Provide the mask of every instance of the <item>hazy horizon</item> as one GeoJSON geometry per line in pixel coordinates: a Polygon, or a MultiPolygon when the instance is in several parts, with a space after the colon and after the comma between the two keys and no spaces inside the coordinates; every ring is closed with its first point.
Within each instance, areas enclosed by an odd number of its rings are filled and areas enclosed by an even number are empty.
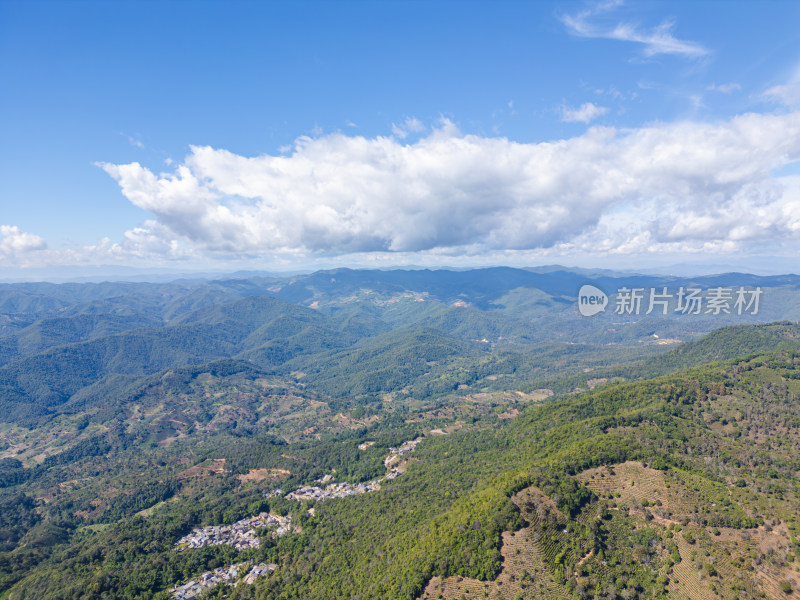
{"type": "Polygon", "coordinates": [[[183,279],[213,280],[218,279],[273,276],[279,278],[337,269],[372,270],[467,270],[500,267],[588,272],[605,272],[622,276],[637,274],[671,277],[695,277],[737,273],[761,276],[800,275],[796,270],[783,270],[778,267],[763,269],[748,269],[735,265],[682,264],[647,268],[612,268],[601,266],[564,265],[560,264],[520,265],[488,264],[467,266],[450,264],[421,265],[409,264],[367,266],[363,265],[334,263],[303,267],[299,266],[280,270],[254,268],[250,269],[184,270],[178,268],[153,268],[113,265],[50,267],[27,269],[0,269],[0,284],[27,283],[57,283],[140,282],[170,282],[183,279]]]}

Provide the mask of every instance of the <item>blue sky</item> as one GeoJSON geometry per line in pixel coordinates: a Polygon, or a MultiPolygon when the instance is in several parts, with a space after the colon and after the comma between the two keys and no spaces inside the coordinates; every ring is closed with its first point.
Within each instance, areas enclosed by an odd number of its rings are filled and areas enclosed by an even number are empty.
{"type": "Polygon", "coordinates": [[[800,239],[800,2],[753,2],[235,2],[53,2],[0,0],[0,268],[5,274],[101,265],[179,269],[286,269],[336,265],[469,264],[549,264],[641,268],[680,263],[743,266],[752,270],[794,270],[800,239]]]}

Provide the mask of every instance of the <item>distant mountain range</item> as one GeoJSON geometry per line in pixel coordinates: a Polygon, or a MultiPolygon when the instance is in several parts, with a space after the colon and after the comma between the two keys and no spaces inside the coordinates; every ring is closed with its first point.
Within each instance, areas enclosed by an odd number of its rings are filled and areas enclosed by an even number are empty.
{"type": "Polygon", "coordinates": [[[624,348],[657,354],[678,340],[687,340],[724,325],[800,319],[800,275],[766,277],[735,273],[688,279],[542,269],[530,270],[497,267],[471,270],[363,270],[339,269],[289,277],[255,277],[161,283],[25,283],[0,285],[0,387],[3,407],[9,415],[45,416],[108,379],[144,377],[166,368],[193,365],[226,358],[242,359],[278,375],[297,371],[308,372],[308,381],[335,395],[388,393],[410,385],[438,386],[432,380],[447,376],[423,365],[443,356],[490,362],[498,360],[498,351],[527,363],[533,346],[546,355],[558,348],[601,356],[606,348],[624,348]],[[737,314],[729,300],[729,314],[684,314],[669,306],[669,314],[645,315],[646,299],[637,314],[618,314],[612,309],[616,290],[638,288],[644,292],[695,288],[707,291],[717,287],[761,289],[758,314],[737,314]],[[577,291],[588,283],[610,294],[610,305],[605,312],[589,319],[577,312],[577,291]],[[377,365],[394,365],[404,354],[402,371],[385,374],[377,365]],[[369,370],[368,384],[358,370],[369,370]]]}

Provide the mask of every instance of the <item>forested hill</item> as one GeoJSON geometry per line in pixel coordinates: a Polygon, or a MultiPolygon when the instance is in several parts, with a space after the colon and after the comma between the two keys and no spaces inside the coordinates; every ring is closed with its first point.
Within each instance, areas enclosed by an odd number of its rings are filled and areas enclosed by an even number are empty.
{"type": "MultiPolygon", "coordinates": [[[[168,445],[143,445],[130,428],[170,398],[199,409],[219,392],[225,406],[251,401],[250,409],[297,419],[288,403],[323,418],[324,397],[301,399],[304,392],[235,364],[215,370],[187,372],[171,381],[153,380],[124,427],[93,438],[95,447],[32,469],[10,460],[3,463],[4,550],[0,564],[0,582],[6,598],[168,598],[168,589],[214,569],[240,563],[275,564],[275,572],[235,588],[221,583],[205,597],[260,598],[474,598],[621,598],[643,595],[655,598],[781,598],[800,589],[800,483],[800,351],[779,350],[638,382],[609,383],[590,392],[524,405],[486,412],[471,424],[426,422],[426,408],[347,426],[323,438],[292,442],[225,429],[207,437],[180,437],[168,445]],[[274,538],[264,529],[259,547],[238,551],[225,545],[180,549],[174,544],[195,527],[230,523],[265,511],[290,516],[298,531],[274,538]],[[379,490],[332,500],[299,502],[285,497],[287,492],[328,474],[336,481],[368,481],[380,476],[389,448],[414,437],[421,440],[396,478],[384,481],[379,490]],[[268,397],[274,409],[257,408],[268,397]]],[[[791,338],[795,332],[783,326],[774,326],[791,338]]]]}
{"type": "Polygon", "coordinates": [[[789,321],[782,321],[773,323],[754,325],[735,325],[719,328],[697,340],[687,342],[679,345],[665,354],[621,368],[619,372],[629,374],[635,377],[643,377],[664,374],[696,365],[718,361],[724,361],[749,355],[779,350],[793,351],[800,347],[800,324],[789,321]]]}
{"type": "MultiPolygon", "coordinates": [[[[253,296],[230,303],[197,310],[174,322],[160,327],[134,329],[81,342],[53,347],[43,352],[9,362],[0,368],[1,408],[14,418],[47,413],[67,401],[78,392],[110,375],[140,376],[156,372],[170,366],[198,364],[247,352],[252,356],[257,355],[261,364],[282,363],[299,354],[307,354],[352,343],[355,339],[349,332],[333,329],[317,312],[264,296],[253,296]]],[[[9,338],[17,338],[19,334],[11,334],[9,338]]]]}

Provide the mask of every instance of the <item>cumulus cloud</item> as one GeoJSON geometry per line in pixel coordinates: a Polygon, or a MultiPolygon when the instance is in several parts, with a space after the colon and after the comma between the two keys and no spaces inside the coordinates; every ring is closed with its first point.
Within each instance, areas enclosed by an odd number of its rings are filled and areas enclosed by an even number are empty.
{"type": "Polygon", "coordinates": [[[642,203],[635,208],[629,205],[603,215],[595,228],[560,246],[562,250],[600,253],[609,255],[671,253],[679,254],[733,252],[768,242],[800,239],[800,177],[783,177],[775,180],[744,185],[730,196],[723,198],[711,198],[706,202],[661,202],[657,200],[642,203]]]}
{"type": "Polygon", "coordinates": [[[566,15],[562,17],[562,21],[570,33],[579,37],[609,39],[637,43],[642,45],[644,55],[650,57],[661,54],[676,55],[688,58],[698,58],[708,55],[709,51],[699,43],[678,39],[673,36],[674,22],[666,21],[651,29],[643,29],[633,24],[620,22],[610,24],[597,22],[597,18],[618,8],[624,3],[620,0],[612,0],[598,3],[573,15],[566,15]]]}
{"type": "Polygon", "coordinates": [[[520,143],[504,139],[462,134],[452,122],[444,120],[427,135],[408,145],[394,137],[366,138],[335,133],[316,138],[300,137],[288,155],[248,157],[205,146],[194,148],[172,172],[156,174],[138,163],[99,165],[120,184],[123,195],[155,217],[127,234],[118,251],[165,252],[178,257],[191,252],[210,255],[329,254],[384,252],[482,252],[537,249],[596,249],[608,253],[660,248],[724,248],[758,239],[798,239],[800,207],[795,188],[772,178],[771,171],[800,158],[800,112],[779,115],[746,114],[717,124],[687,122],[649,126],[634,131],[594,126],[578,137],[544,143],[520,143]]]}
{"type": "Polygon", "coordinates": [[[562,106],[560,110],[561,114],[561,120],[565,122],[581,122],[587,124],[598,117],[608,113],[608,108],[596,105],[588,101],[577,108],[573,108],[562,106]]]}
{"type": "Polygon", "coordinates": [[[4,225],[0,225],[0,256],[9,259],[23,259],[31,253],[41,251],[46,249],[47,245],[44,239],[36,235],[22,231],[16,226],[4,225]]]}
{"type": "Polygon", "coordinates": [[[168,260],[185,259],[195,256],[194,252],[177,238],[168,227],[154,220],[146,220],[143,224],[125,232],[123,241],[113,243],[106,237],[95,246],[85,248],[88,254],[94,257],[106,257],[113,260],[148,259],[155,257],[168,260]]]}

